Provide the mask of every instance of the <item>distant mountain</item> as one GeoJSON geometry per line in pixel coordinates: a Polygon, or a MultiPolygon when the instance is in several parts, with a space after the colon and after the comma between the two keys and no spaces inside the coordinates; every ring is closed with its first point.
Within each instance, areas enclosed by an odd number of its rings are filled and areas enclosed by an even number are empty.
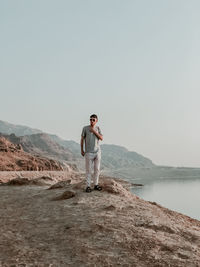
{"type": "Polygon", "coordinates": [[[76,158],[72,152],[66,148],[65,148],[57,143],[51,139],[49,135],[44,133],[40,133],[36,134],[21,136],[17,136],[14,134],[9,135],[1,134],[11,142],[15,144],[20,144],[25,152],[27,152],[36,155],[53,159],[72,166],[74,164],[72,163],[76,161],[76,158]],[[71,162],[72,164],[69,163],[71,162]]]}
{"type": "MultiPolygon", "coordinates": [[[[117,145],[103,144],[102,146],[101,144],[102,156],[102,163],[105,169],[106,168],[115,168],[113,169],[125,167],[124,168],[132,166],[133,167],[145,167],[143,166],[150,167],[155,166],[150,159],[146,158],[138,153],[129,151],[125,148],[117,145]]],[[[67,148],[75,154],[76,154],[76,157],[81,157],[80,154],[80,144],[79,144],[74,141],[70,141],[64,140],[55,135],[49,135],[51,138],[64,147],[67,148]]]]}
{"type": "Polygon", "coordinates": [[[68,149],[72,152],[77,156],[81,157],[80,152],[80,144],[79,144],[76,142],[72,140],[64,140],[56,135],[48,134],[52,140],[59,144],[60,145],[68,149]]]}
{"type": "MultiPolygon", "coordinates": [[[[80,155],[80,145],[74,141],[70,140],[64,140],[56,135],[49,134],[40,132],[41,133],[32,134],[30,133],[38,130],[32,129],[29,127],[22,126],[23,128],[20,126],[10,124],[0,121],[0,129],[4,128],[4,133],[10,134],[11,128],[14,135],[6,136],[10,141],[16,144],[21,144],[24,150],[24,151],[36,154],[64,162],[77,165],[79,170],[84,170],[85,166],[84,158],[80,155]],[[30,134],[22,136],[20,135],[25,132],[29,132],[30,134]]],[[[119,172],[130,169],[131,173],[133,168],[151,168],[155,166],[150,159],[146,158],[139,154],[135,152],[129,152],[126,148],[116,145],[103,144],[105,145],[101,145],[102,155],[101,169],[106,173],[110,174],[115,173],[115,176],[120,176],[119,172]]]]}
{"type": "Polygon", "coordinates": [[[31,171],[46,170],[55,170],[59,171],[64,169],[63,168],[60,162],[37,155],[33,155],[29,153],[25,152],[20,144],[14,144],[8,140],[8,139],[1,135],[0,136],[0,171],[18,171],[27,170],[31,171]]]}
{"type": "MultiPolygon", "coordinates": [[[[50,160],[59,161],[64,168],[85,171],[85,162],[80,153],[80,145],[74,141],[70,140],[64,140],[56,135],[48,134],[36,129],[33,129],[29,127],[11,124],[0,120],[0,132],[5,133],[2,135],[15,145],[20,147],[25,151],[22,153],[28,153],[31,157],[29,162],[27,165],[27,159],[24,161],[19,161],[24,169],[32,169],[36,166],[30,163],[33,159],[46,158],[47,162],[50,160]]],[[[104,144],[100,146],[102,151],[101,173],[105,175],[121,178],[131,181],[136,180],[144,184],[158,178],[169,178],[200,177],[200,168],[181,168],[161,166],[157,166],[149,159],[135,152],[129,151],[125,148],[117,145],[104,144]]],[[[11,157],[12,152],[8,153],[2,152],[0,159],[0,170],[2,170],[2,166],[5,166],[5,160],[8,164],[7,169],[10,170],[17,169],[17,165],[15,163],[16,157],[14,153],[11,157]],[[7,162],[11,160],[11,164],[7,162]]],[[[40,162],[41,170],[43,165],[40,162]]],[[[46,166],[50,166],[48,162],[46,166]]]]}
{"type": "Polygon", "coordinates": [[[114,169],[127,168],[131,166],[136,168],[139,167],[151,167],[155,166],[150,159],[146,158],[143,156],[135,152],[127,151],[129,150],[125,148],[117,145],[103,144],[102,146],[101,144],[102,156],[102,162],[105,167],[109,169],[114,169]]]}
{"type": "MultiPolygon", "coordinates": [[[[117,145],[103,144],[102,146],[101,144],[102,158],[102,165],[103,169],[114,169],[114,170],[122,168],[128,168],[131,166],[132,168],[145,167],[153,167],[155,166],[150,159],[146,158],[138,153],[129,151],[125,148],[117,145]]],[[[76,158],[81,158],[80,151],[80,144],[77,143],[73,141],[62,140],[62,139],[55,135],[50,135],[50,137],[61,145],[73,152],[76,156],[76,158]]]]}
{"type": "Polygon", "coordinates": [[[35,129],[25,126],[12,124],[4,121],[0,120],[0,133],[11,134],[13,133],[18,136],[31,135],[31,134],[42,133],[42,131],[37,129],[35,129]]]}

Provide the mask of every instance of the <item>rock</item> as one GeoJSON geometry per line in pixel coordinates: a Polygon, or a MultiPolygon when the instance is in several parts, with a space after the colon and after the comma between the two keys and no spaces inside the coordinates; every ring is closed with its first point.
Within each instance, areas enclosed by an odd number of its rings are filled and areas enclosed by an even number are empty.
{"type": "Polygon", "coordinates": [[[105,209],[106,210],[111,210],[109,211],[116,210],[116,206],[112,205],[108,205],[110,206],[106,206],[105,209]]]}
{"type": "Polygon", "coordinates": [[[75,192],[73,191],[66,191],[59,196],[52,199],[53,200],[62,200],[71,198],[75,196],[75,192]]]}
{"type": "Polygon", "coordinates": [[[118,194],[122,196],[128,196],[132,197],[133,196],[127,188],[123,187],[123,185],[111,178],[109,179],[103,180],[101,183],[101,185],[104,191],[108,191],[106,192],[113,194],[118,194]]]}
{"type": "Polygon", "coordinates": [[[39,185],[43,186],[50,185],[56,183],[56,180],[51,177],[45,176],[43,176],[32,180],[30,180],[30,184],[35,185],[39,185]]]}
{"type": "Polygon", "coordinates": [[[17,186],[23,185],[27,185],[31,183],[31,181],[26,178],[18,178],[14,179],[8,182],[3,184],[4,185],[19,185],[17,186]]]}
{"type": "Polygon", "coordinates": [[[19,177],[11,180],[5,183],[0,184],[2,185],[10,185],[19,186],[26,185],[30,185],[45,186],[56,182],[53,178],[49,177],[41,176],[43,177],[41,177],[34,179],[30,179],[22,177],[19,177]]]}
{"type": "Polygon", "coordinates": [[[62,188],[66,187],[71,183],[71,179],[66,181],[61,181],[52,185],[52,186],[48,188],[48,190],[62,188]]]}

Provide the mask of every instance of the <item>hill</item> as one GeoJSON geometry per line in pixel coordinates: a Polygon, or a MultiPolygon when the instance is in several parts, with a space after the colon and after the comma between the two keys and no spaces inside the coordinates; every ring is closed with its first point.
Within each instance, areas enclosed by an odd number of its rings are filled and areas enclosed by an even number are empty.
{"type": "MultiPolygon", "coordinates": [[[[80,155],[80,145],[74,141],[70,140],[64,140],[56,135],[49,134],[45,133],[35,133],[35,129],[33,129],[33,135],[30,127],[25,128],[25,126],[19,126],[13,125],[0,121],[0,129],[4,128],[4,133],[10,133],[12,129],[14,135],[7,136],[11,142],[20,143],[25,151],[33,153],[50,158],[64,162],[75,166],[75,164],[80,171],[84,170],[85,166],[84,158],[80,155]],[[24,135],[22,134],[27,131],[29,131],[30,135],[24,135]],[[6,125],[8,126],[6,129],[6,125]]],[[[152,161],[137,153],[129,151],[125,148],[120,146],[114,145],[105,144],[101,145],[102,155],[101,169],[106,173],[112,174],[112,172],[116,172],[116,170],[119,170],[119,177],[120,175],[120,169],[122,173],[124,169],[139,168],[151,168],[155,167],[152,161]]]]}
{"type": "Polygon", "coordinates": [[[37,129],[34,129],[30,127],[21,125],[17,125],[13,124],[0,120],[0,133],[8,134],[9,135],[13,133],[14,133],[18,136],[28,135],[38,133],[42,133],[42,131],[37,129]]]}
{"type": "Polygon", "coordinates": [[[0,135],[0,170],[3,171],[11,171],[32,170],[30,171],[37,170],[63,170],[63,169],[62,165],[58,162],[54,160],[42,157],[25,152],[20,144],[16,144],[12,143],[7,139],[4,136],[0,135]]]}
{"type": "Polygon", "coordinates": [[[51,139],[49,135],[44,133],[40,133],[36,134],[21,136],[16,136],[15,134],[7,135],[3,135],[12,142],[16,144],[21,144],[21,145],[26,152],[32,153],[45,156],[51,158],[53,158],[57,160],[66,161],[70,161],[75,160],[73,153],[69,150],[60,145],[51,139]]]}
{"type": "Polygon", "coordinates": [[[131,166],[136,168],[145,167],[153,167],[155,166],[151,160],[137,153],[132,151],[127,151],[129,150],[125,148],[117,145],[103,144],[102,146],[101,144],[102,156],[102,161],[105,167],[109,169],[114,169],[127,168],[131,166]]]}

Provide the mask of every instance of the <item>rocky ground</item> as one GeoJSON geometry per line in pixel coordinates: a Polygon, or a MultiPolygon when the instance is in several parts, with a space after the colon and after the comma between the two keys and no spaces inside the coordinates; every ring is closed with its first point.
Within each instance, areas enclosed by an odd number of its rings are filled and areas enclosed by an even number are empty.
{"type": "Polygon", "coordinates": [[[130,193],[128,182],[110,177],[100,176],[100,182],[104,190],[85,193],[85,181],[83,175],[77,173],[57,172],[48,173],[32,172],[30,177],[26,172],[19,174],[15,171],[8,179],[3,171],[0,175],[1,184],[0,193],[0,266],[135,266],[147,266],[151,267],[158,266],[200,266],[200,222],[184,215],[167,209],[155,203],[145,201],[130,193]]]}

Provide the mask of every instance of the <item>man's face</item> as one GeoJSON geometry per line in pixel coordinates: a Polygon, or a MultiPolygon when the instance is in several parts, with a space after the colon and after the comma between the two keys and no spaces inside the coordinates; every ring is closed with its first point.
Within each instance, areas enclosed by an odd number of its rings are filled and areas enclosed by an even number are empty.
{"type": "Polygon", "coordinates": [[[92,118],[94,117],[90,118],[90,124],[93,128],[94,127],[98,120],[96,119],[98,118],[92,118]]]}

